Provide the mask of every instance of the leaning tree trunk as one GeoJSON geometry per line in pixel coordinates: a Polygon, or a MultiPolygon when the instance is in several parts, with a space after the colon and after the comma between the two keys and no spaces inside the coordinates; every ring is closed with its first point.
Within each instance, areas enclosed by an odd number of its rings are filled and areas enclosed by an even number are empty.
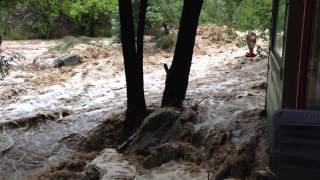
{"type": "Polygon", "coordinates": [[[131,0],[119,0],[120,26],[121,24],[121,37],[123,53],[125,69],[125,73],[127,86],[127,105],[126,118],[124,124],[124,134],[128,136],[132,134],[135,129],[139,127],[141,123],[146,111],[146,107],[144,95],[143,80],[143,74],[142,59],[138,59],[135,41],[134,25],[133,21],[132,4],[131,0]]]}
{"type": "Polygon", "coordinates": [[[163,96],[162,102],[162,106],[168,106],[181,107],[185,98],[186,93],[188,85],[188,82],[193,53],[193,51],[200,12],[203,4],[203,0],[184,0],[183,10],[180,22],[180,25],[177,42],[175,51],[171,67],[167,73],[166,84],[163,96]]]}

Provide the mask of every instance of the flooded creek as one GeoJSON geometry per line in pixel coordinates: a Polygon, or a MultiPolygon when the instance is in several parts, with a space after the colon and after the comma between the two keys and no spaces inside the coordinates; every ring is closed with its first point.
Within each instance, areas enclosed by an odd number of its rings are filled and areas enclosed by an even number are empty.
{"type": "MultiPolygon", "coordinates": [[[[40,71],[32,68],[33,59],[47,52],[48,48],[59,42],[59,40],[51,41],[30,40],[30,41],[4,41],[3,49],[13,51],[21,52],[26,58],[25,62],[20,62],[14,71],[6,78],[0,81],[0,162],[0,179],[23,179],[27,176],[38,173],[68,157],[75,152],[75,144],[93,128],[116,112],[124,112],[126,105],[126,97],[125,78],[123,70],[121,49],[119,45],[105,45],[102,50],[108,52],[105,57],[95,58],[89,55],[95,52],[88,51],[97,47],[93,45],[79,45],[72,49],[71,53],[79,54],[82,58],[83,63],[73,67],[63,67],[59,69],[45,69],[40,71]]],[[[196,126],[197,130],[213,127],[220,123],[228,124],[240,117],[244,113],[253,111],[258,114],[264,110],[264,98],[265,94],[267,58],[256,58],[248,61],[242,57],[246,51],[246,47],[238,48],[232,43],[211,43],[204,48],[205,53],[195,53],[190,74],[190,80],[186,100],[186,105],[199,107],[199,122],[196,126]]],[[[110,179],[123,175],[140,179],[207,179],[209,173],[203,167],[185,162],[171,161],[151,170],[140,168],[130,162],[130,158],[118,153],[113,149],[105,149],[91,162],[107,170],[101,179],[110,179]]],[[[144,70],[145,92],[147,104],[154,107],[159,107],[164,87],[165,77],[164,63],[170,64],[172,57],[172,52],[151,49],[146,49],[144,70]]],[[[103,43],[108,44],[109,39],[105,39],[103,43]]],[[[265,42],[261,44],[267,46],[265,42]]]]}

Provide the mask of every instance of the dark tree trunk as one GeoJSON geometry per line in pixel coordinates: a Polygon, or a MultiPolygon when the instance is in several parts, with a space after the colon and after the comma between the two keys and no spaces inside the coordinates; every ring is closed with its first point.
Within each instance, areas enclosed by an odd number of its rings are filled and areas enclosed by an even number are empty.
{"type": "Polygon", "coordinates": [[[93,11],[94,12],[96,8],[96,7],[94,4],[92,8],[91,6],[90,14],[88,15],[89,23],[89,36],[91,37],[95,37],[96,23],[96,21],[94,15],[93,11]]]}
{"type": "MultiPolygon", "coordinates": [[[[138,58],[135,40],[134,25],[133,21],[132,4],[131,0],[119,0],[120,23],[121,27],[121,37],[123,53],[125,69],[126,80],[127,86],[127,107],[126,118],[124,124],[124,134],[128,136],[132,134],[140,125],[145,115],[146,107],[144,95],[143,80],[143,66],[141,56],[138,58]]],[[[139,46],[140,50],[139,49],[140,54],[141,48],[139,44],[139,46]]],[[[143,33],[142,36],[143,39],[143,33]]]]}
{"type": "Polygon", "coordinates": [[[89,29],[89,33],[90,37],[95,37],[95,33],[96,25],[94,18],[93,17],[90,21],[89,29]]]}
{"type": "Polygon", "coordinates": [[[166,23],[163,23],[164,31],[165,35],[168,35],[170,32],[168,27],[166,23]]]}
{"type": "MultiPolygon", "coordinates": [[[[142,69],[138,69],[142,72],[139,74],[143,75],[143,45],[144,35],[145,25],[146,13],[148,5],[148,0],[141,0],[140,3],[139,18],[137,34],[137,55],[139,66],[142,69]]],[[[144,83],[142,82],[141,82],[142,84],[144,83]]]]}
{"type": "Polygon", "coordinates": [[[182,107],[183,101],[184,101],[188,85],[188,82],[193,53],[193,51],[200,12],[203,4],[203,0],[184,0],[183,10],[181,18],[177,42],[172,64],[167,74],[166,83],[162,101],[162,107],[167,106],[182,107]]]}

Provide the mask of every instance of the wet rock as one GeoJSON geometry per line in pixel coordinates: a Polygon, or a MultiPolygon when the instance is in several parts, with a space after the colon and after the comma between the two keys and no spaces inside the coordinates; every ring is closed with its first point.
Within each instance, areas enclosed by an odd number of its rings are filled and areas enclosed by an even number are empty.
{"type": "Polygon", "coordinates": [[[100,178],[100,173],[97,167],[93,165],[89,166],[88,166],[83,174],[79,179],[80,180],[99,180],[100,178]]]}
{"type": "Polygon", "coordinates": [[[38,69],[42,70],[45,69],[49,69],[58,68],[64,66],[75,66],[80,64],[81,62],[81,58],[79,55],[73,54],[68,54],[60,56],[54,53],[50,53],[48,54],[40,55],[33,60],[33,66],[38,69]]]}
{"type": "Polygon", "coordinates": [[[47,69],[51,69],[55,67],[56,66],[55,62],[57,57],[58,57],[58,55],[53,53],[48,53],[50,54],[44,54],[36,57],[33,61],[33,63],[32,63],[35,68],[40,70],[47,69]]]}
{"type": "Polygon", "coordinates": [[[99,173],[96,172],[94,168],[89,168],[86,166],[88,162],[93,160],[96,156],[98,154],[94,153],[77,153],[72,156],[61,162],[56,165],[50,167],[50,168],[43,172],[31,176],[30,179],[53,179],[51,180],[60,179],[77,180],[83,178],[83,180],[94,180],[99,179],[99,173]],[[97,177],[96,175],[98,175],[98,179],[97,177]]]}
{"type": "Polygon", "coordinates": [[[57,141],[62,144],[67,145],[65,146],[71,149],[76,149],[78,146],[78,142],[84,138],[84,136],[80,134],[76,133],[73,133],[69,135],[65,137],[64,136],[61,140],[57,141]]]}
{"type": "Polygon", "coordinates": [[[174,142],[170,143],[166,143],[161,145],[153,150],[152,151],[150,155],[144,160],[143,165],[144,168],[149,169],[156,167],[157,167],[172,160],[178,160],[182,159],[187,160],[193,162],[199,163],[204,159],[200,150],[195,148],[195,147],[188,143],[174,142]]]}
{"type": "Polygon", "coordinates": [[[205,129],[200,129],[198,130],[193,132],[192,136],[191,137],[191,141],[190,141],[193,145],[197,147],[201,147],[203,144],[206,136],[207,130],[205,129]]]}
{"type": "Polygon", "coordinates": [[[161,109],[154,112],[149,115],[149,116],[145,118],[137,136],[136,140],[133,141],[131,149],[133,149],[133,152],[144,155],[149,155],[151,148],[156,146],[162,143],[164,143],[173,138],[176,137],[182,128],[182,125],[180,121],[177,121],[181,113],[181,112],[174,109],[161,109]]]}
{"type": "Polygon", "coordinates": [[[0,154],[1,154],[8,150],[12,147],[13,147],[14,143],[12,139],[8,136],[0,136],[0,154]]]}
{"type": "Polygon", "coordinates": [[[87,152],[103,150],[105,148],[110,147],[114,147],[120,144],[120,143],[122,139],[121,135],[121,131],[123,123],[123,114],[117,114],[113,115],[93,129],[84,137],[80,140],[78,142],[78,149],[81,151],[87,152]]]}
{"type": "Polygon", "coordinates": [[[147,117],[145,119],[141,127],[133,139],[130,143],[128,147],[128,153],[138,154],[140,155],[147,156],[143,163],[143,167],[148,169],[156,167],[161,165],[169,161],[183,159],[194,162],[200,162],[203,157],[198,154],[202,154],[202,148],[197,149],[196,147],[191,144],[193,137],[195,129],[195,125],[197,121],[197,115],[195,111],[191,108],[180,111],[176,109],[170,108],[162,108],[164,109],[157,110],[152,113],[147,117]]]}
{"type": "Polygon", "coordinates": [[[178,149],[177,144],[166,144],[164,145],[163,145],[151,152],[151,154],[147,157],[143,163],[143,167],[146,169],[149,169],[160,166],[161,165],[164,163],[168,162],[175,159],[179,159],[182,156],[177,149],[178,149]]]}
{"type": "Polygon", "coordinates": [[[196,123],[198,119],[197,117],[197,113],[194,110],[190,109],[185,109],[187,110],[184,110],[179,118],[179,120],[183,123],[189,122],[196,123]]]}
{"type": "Polygon", "coordinates": [[[87,175],[88,173],[91,177],[95,177],[99,176],[102,180],[117,179],[131,179],[134,177],[136,170],[134,166],[130,165],[129,161],[127,161],[124,155],[117,153],[115,149],[105,149],[88,165],[85,171],[87,175]]]}
{"type": "Polygon", "coordinates": [[[69,55],[65,55],[55,59],[54,62],[54,67],[71,66],[75,66],[80,64],[81,62],[81,57],[79,55],[71,54],[67,54],[69,55]]]}
{"type": "Polygon", "coordinates": [[[67,161],[63,163],[64,164],[60,166],[62,167],[57,168],[65,169],[71,172],[81,172],[84,167],[87,164],[83,161],[74,161],[76,162],[71,161],[67,161]]]}
{"type": "Polygon", "coordinates": [[[252,162],[252,157],[247,155],[248,154],[242,153],[244,154],[230,156],[226,161],[223,166],[221,166],[215,177],[216,180],[222,180],[228,177],[236,177],[242,179],[246,179],[249,175],[250,177],[252,162]]]}

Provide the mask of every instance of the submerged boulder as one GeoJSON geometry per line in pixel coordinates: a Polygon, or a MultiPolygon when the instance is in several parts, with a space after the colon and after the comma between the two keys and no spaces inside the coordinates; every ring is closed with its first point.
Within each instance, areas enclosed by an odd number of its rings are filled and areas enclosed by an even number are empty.
{"type": "Polygon", "coordinates": [[[182,112],[172,109],[161,109],[154,112],[144,119],[143,123],[135,139],[131,144],[130,148],[136,153],[144,155],[149,155],[151,148],[156,146],[169,140],[170,136],[174,136],[175,131],[177,132],[182,129],[177,120],[181,113],[182,112]]]}
{"type": "Polygon", "coordinates": [[[73,54],[67,54],[60,56],[54,53],[50,53],[48,54],[40,55],[33,60],[33,65],[37,68],[41,70],[42,69],[46,69],[59,68],[63,66],[75,66],[80,64],[81,62],[81,58],[79,55],[73,54]]]}
{"type": "Polygon", "coordinates": [[[124,155],[117,153],[115,149],[108,149],[108,148],[104,150],[100,152],[100,153],[91,163],[86,166],[85,171],[80,179],[83,180],[92,180],[99,179],[103,180],[118,179],[134,179],[135,174],[136,172],[136,168],[132,165],[129,162],[124,155]]]}
{"type": "Polygon", "coordinates": [[[6,151],[13,147],[14,143],[11,137],[7,136],[0,136],[0,155],[6,151]]]}
{"type": "Polygon", "coordinates": [[[199,149],[192,144],[192,139],[194,130],[194,126],[197,122],[197,114],[195,110],[191,108],[185,109],[184,110],[173,108],[162,108],[151,113],[144,119],[140,129],[117,149],[121,152],[125,151],[129,154],[145,156],[142,165],[143,168],[150,169],[159,166],[172,160],[180,160],[182,159],[197,163],[201,162],[204,158],[202,149],[199,149]]]}
{"type": "Polygon", "coordinates": [[[81,62],[81,57],[79,55],[73,54],[68,54],[63,56],[62,56],[55,59],[55,62],[54,60],[55,67],[70,66],[75,66],[80,64],[81,62]]]}
{"type": "Polygon", "coordinates": [[[146,157],[142,165],[143,165],[144,168],[149,169],[157,167],[172,160],[178,160],[182,159],[197,163],[201,163],[204,159],[204,155],[201,150],[195,148],[192,144],[188,143],[180,142],[169,142],[171,143],[166,143],[159,146],[153,150],[152,151],[150,155],[146,157]]]}
{"type": "Polygon", "coordinates": [[[163,108],[152,113],[144,119],[141,127],[136,134],[133,140],[128,147],[128,152],[131,153],[146,156],[143,165],[146,168],[152,168],[158,166],[171,160],[186,159],[192,159],[192,161],[198,161],[194,159],[199,159],[199,155],[195,155],[197,158],[193,158],[187,153],[197,154],[195,149],[192,144],[188,143],[191,139],[194,129],[194,125],[196,122],[196,115],[195,111],[190,110],[186,110],[182,111],[177,109],[171,108],[163,108]]]}

